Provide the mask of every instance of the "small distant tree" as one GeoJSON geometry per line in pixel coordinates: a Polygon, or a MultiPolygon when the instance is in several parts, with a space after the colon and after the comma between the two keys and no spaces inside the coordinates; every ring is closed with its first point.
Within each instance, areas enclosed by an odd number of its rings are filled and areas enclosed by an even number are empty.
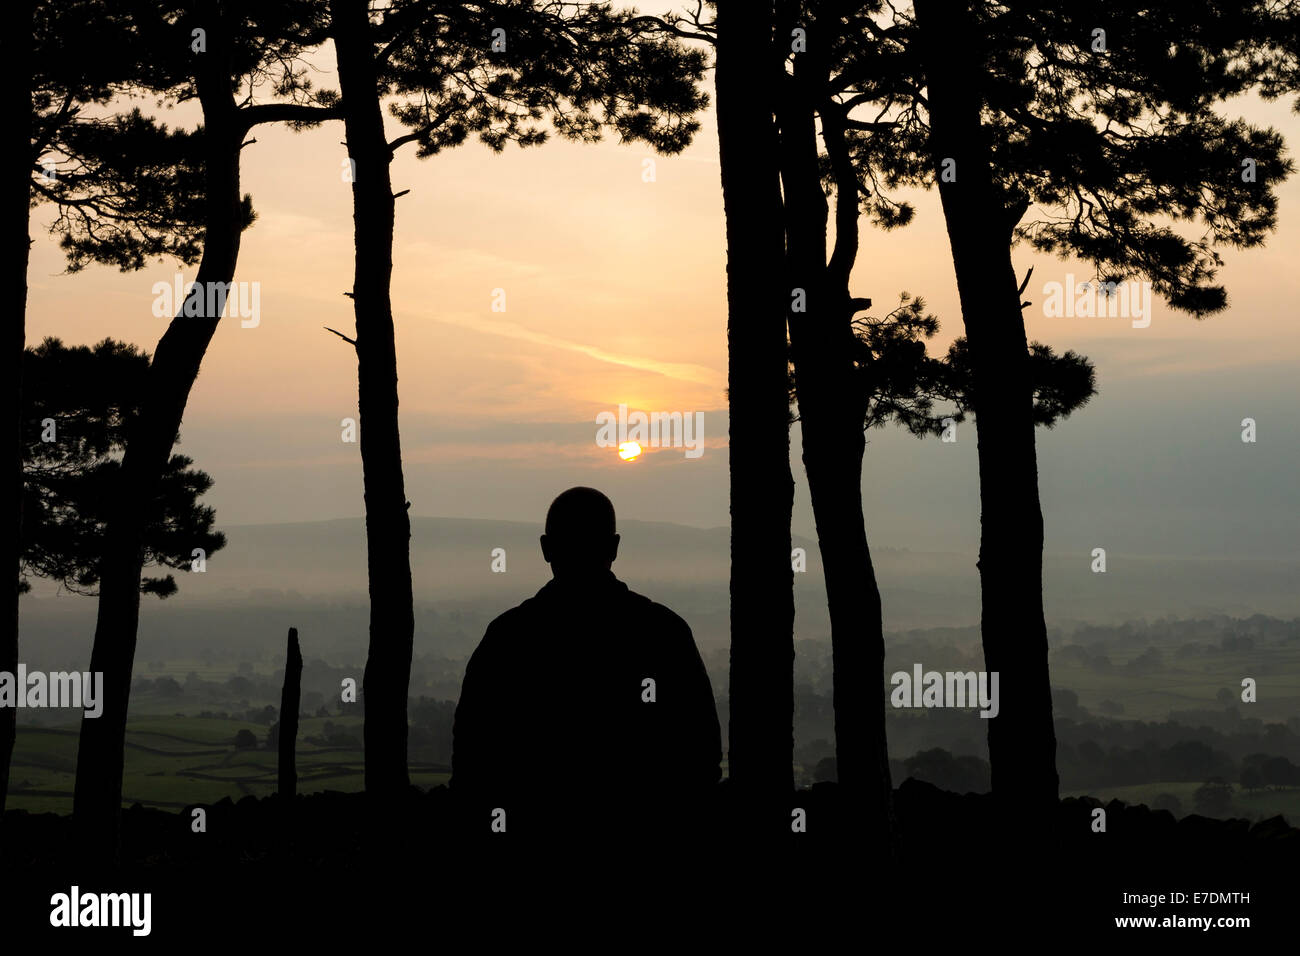
{"type": "Polygon", "coordinates": [[[1241,786],[1248,791],[1254,791],[1260,789],[1263,785],[1263,778],[1258,768],[1253,766],[1246,766],[1241,773],[1239,782],[1241,786]]]}
{"type": "Polygon", "coordinates": [[[257,739],[253,732],[247,729],[240,729],[234,737],[234,745],[236,749],[244,750],[249,749],[255,749],[258,745],[257,739]]]}
{"type": "Polygon", "coordinates": [[[182,687],[175,679],[168,677],[161,677],[153,682],[153,691],[157,696],[169,698],[177,698],[183,696],[184,692],[182,687]]]}
{"type": "Polygon", "coordinates": [[[1052,693],[1054,712],[1059,718],[1080,719],[1086,716],[1086,710],[1079,705],[1077,692],[1058,687],[1052,687],[1052,693]]]}
{"type": "Polygon", "coordinates": [[[1273,756],[1264,761],[1260,768],[1261,779],[1265,786],[1282,788],[1294,786],[1300,782],[1300,770],[1285,757],[1281,756],[1273,756]]]}
{"type": "Polygon", "coordinates": [[[1194,794],[1194,804],[1198,813],[1213,817],[1224,817],[1230,812],[1233,792],[1232,786],[1220,777],[1212,777],[1199,787],[1194,794]]]}
{"type": "Polygon", "coordinates": [[[1215,751],[1205,742],[1198,740],[1186,740],[1176,742],[1163,751],[1159,758],[1161,779],[1171,780],[1190,781],[1220,778],[1210,775],[1230,771],[1230,761],[1221,753],[1215,751]]]}

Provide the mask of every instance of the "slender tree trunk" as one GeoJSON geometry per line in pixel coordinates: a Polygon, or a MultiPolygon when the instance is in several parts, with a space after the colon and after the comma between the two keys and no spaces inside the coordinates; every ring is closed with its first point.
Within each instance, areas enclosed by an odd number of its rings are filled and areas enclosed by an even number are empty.
{"type": "MultiPolygon", "coordinates": [[[[143,403],[130,429],[106,533],[91,670],[102,675],[103,712],[99,718],[83,717],[79,742],[74,811],[84,852],[100,857],[116,854],[122,794],[125,731],[140,607],[140,582],[144,557],[143,532],[174,444],[188,398],[220,315],[185,316],[183,304],[155,349],[147,375],[143,403]]],[[[204,119],[205,180],[206,200],[204,244],[193,295],[203,296],[209,282],[231,283],[234,275],[243,223],[239,176],[240,145],[245,131],[230,93],[229,58],[218,29],[210,29],[199,87],[204,119]]]]}
{"type": "MultiPolygon", "coordinates": [[[[793,787],[793,581],[790,526],[794,487],[789,460],[788,354],[782,281],[784,247],[774,105],[772,41],[773,7],[771,0],[721,0],[718,6],[716,87],[720,152],[728,247],[729,455],[731,499],[731,627],[729,777],[750,796],[787,796],[793,787]]],[[[773,825],[787,826],[784,818],[773,818],[773,825]]]]}
{"type": "Polygon", "coordinates": [[[394,205],[389,168],[391,153],[385,135],[366,0],[330,0],[349,157],[356,163],[353,187],[356,258],[353,295],[356,323],[355,346],[358,358],[360,446],[364,483],[370,599],[370,644],[364,679],[365,788],[370,792],[389,792],[409,788],[407,701],[413,645],[413,598],[409,556],[410,522],[404,489],[398,417],[398,382],[390,288],[394,226],[394,205]]]}
{"type": "MultiPolygon", "coordinates": [[[[19,612],[17,576],[21,558],[23,467],[22,414],[22,371],[25,343],[26,276],[30,252],[30,203],[33,123],[32,84],[33,3],[23,0],[6,11],[6,30],[0,42],[0,68],[3,72],[3,99],[0,108],[0,128],[11,131],[11,146],[4,150],[0,217],[10,238],[4,266],[13,303],[6,378],[8,407],[4,410],[2,440],[12,457],[6,465],[2,495],[6,515],[5,522],[11,529],[15,577],[3,591],[6,599],[0,617],[0,672],[16,673],[18,662],[19,612]]],[[[4,814],[16,733],[16,708],[0,708],[0,821],[4,814]]]]}
{"type": "Polygon", "coordinates": [[[1043,520],[1038,490],[1032,391],[1028,375],[1027,340],[1010,249],[1010,216],[993,182],[988,137],[980,122],[981,96],[971,77],[980,75],[973,22],[965,5],[916,0],[917,18],[924,32],[932,143],[937,170],[944,159],[955,159],[955,182],[939,182],[972,364],[981,495],[981,625],[986,669],[999,672],[1000,710],[988,723],[989,747],[994,794],[1017,805],[1020,814],[1051,814],[1059,794],[1042,593],[1043,520]]]}
{"type": "Polygon", "coordinates": [[[285,672],[280,710],[278,752],[278,791],[282,802],[289,803],[296,794],[296,738],[298,727],[303,662],[296,628],[290,628],[288,633],[285,672]]]}
{"type": "Polygon", "coordinates": [[[815,67],[800,65],[783,101],[780,112],[782,179],[785,187],[787,249],[792,285],[789,320],[805,469],[811,495],[831,620],[837,775],[855,810],[849,824],[891,851],[896,843],[884,713],[884,648],[881,600],[866,535],[861,491],[865,409],[852,367],[852,315],[847,279],[857,255],[857,193],[854,181],[837,200],[837,237],[834,255],[827,261],[828,204],[821,185],[814,104],[800,73],[815,67]]]}

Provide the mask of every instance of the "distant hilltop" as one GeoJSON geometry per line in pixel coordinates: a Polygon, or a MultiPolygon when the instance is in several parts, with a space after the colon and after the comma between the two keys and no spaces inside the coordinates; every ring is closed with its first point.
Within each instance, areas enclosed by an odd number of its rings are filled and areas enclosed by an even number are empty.
{"type": "MultiPolygon", "coordinates": [[[[1111,549],[1104,573],[1094,573],[1091,554],[1045,554],[1046,617],[1050,625],[1117,624],[1127,620],[1263,613],[1285,618],[1300,615],[1300,559],[1214,559],[1130,555],[1111,549]]],[[[247,525],[218,525],[228,538],[227,547],[208,558],[205,573],[176,572],[180,593],[164,602],[145,596],[142,618],[162,622],[179,609],[363,605],[368,601],[364,520],[358,517],[317,521],[247,525]]],[[[459,604],[491,617],[535,592],[550,577],[538,544],[542,524],[485,518],[412,517],[411,559],[417,605],[459,604]]],[[[729,603],[730,538],[727,527],[699,528],[669,522],[620,520],[622,542],[614,571],[634,589],[708,621],[709,636],[725,630],[729,603]]],[[[977,625],[979,616],[979,589],[974,546],[969,553],[916,551],[873,546],[872,553],[882,589],[886,629],[977,625]]],[[[820,558],[815,540],[795,535],[794,546],[806,550],[806,572],[794,574],[800,633],[817,638],[828,636],[820,558]]],[[[93,620],[95,599],[66,594],[53,599],[51,587],[34,580],[34,593],[23,601],[24,628],[53,614],[93,620]]]]}

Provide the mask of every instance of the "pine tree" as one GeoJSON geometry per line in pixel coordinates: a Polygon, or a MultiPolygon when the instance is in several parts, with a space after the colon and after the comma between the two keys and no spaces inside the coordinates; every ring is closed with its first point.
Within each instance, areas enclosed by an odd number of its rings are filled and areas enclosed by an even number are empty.
{"type": "MultiPolygon", "coordinates": [[[[137,411],[149,365],[149,354],[109,338],[92,347],[67,347],[58,339],[49,338],[27,351],[24,369],[24,523],[20,563],[19,591],[29,590],[29,575],[52,580],[73,593],[95,594],[100,580],[102,540],[127,434],[137,411]]],[[[216,512],[198,502],[214,483],[208,474],[190,468],[194,461],[183,455],[171,456],[144,530],[145,564],[186,571],[195,568],[194,549],[200,549],[204,560],[225,546],[225,535],[212,530],[216,512]]],[[[141,578],[140,591],[165,598],[179,590],[173,575],[141,578]]]]}
{"type": "Polygon", "coordinates": [[[1250,247],[1261,244],[1275,223],[1275,185],[1292,170],[1277,134],[1219,114],[1225,100],[1260,83],[1259,61],[1274,62],[1276,39],[1295,16],[1270,4],[1190,0],[1097,4],[915,0],[915,13],[862,23],[870,55],[861,61],[885,82],[858,106],[873,122],[853,135],[851,148],[856,164],[887,184],[938,184],[967,335],[954,358],[968,375],[965,387],[976,422],[981,490],[981,622],[986,668],[1001,674],[1002,704],[988,728],[993,788],[1006,809],[1024,815],[1019,828],[1029,842],[1040,840],[1055,805],[1058,784],[1042,593],[1043,520],[1038,490],[1034,431],[1053,401],[1068,405],[1082,384],[1078,364],[1060,395],[1035,390],[1035,374],[1051,354],[1026,338],[1022,299],[1030,277],[1018,280],[1010,259],[1013,244],[1092,262],[1098,283],[1144,280],[1173,307],[1201,317],[1224,309],[1227,293],[1215,281],[1220,246],[1250,247]],[[1178,228],[1188,222],[1201,226],[1200,237],[1178,228]]]}
{"type": "Polygon", "coordinates": [[[139,616],[140,583],[149,513],[168,466],[188,397],[224,307],[223,295],[209,304],[206,290],[228,288],[234,278],[242,231],[253,222],[251,199],[240,191],[240,156],[250,130],[263,123],[284,122],[303,126],[338,117],[329,91],[312,91],[301,57],[323,40],[319,7],[308,0],[273,4],[197,0],[187,3],[133,3],[129,8],[131,28],[147,58],[147,66],[130,86],[180,102],[197,99],[204,119],[194,164],[200,172],[202,251],[192,290],[154,349],[139,410],[129,433],[107,524],[91,670],[104,674],[104,709],[98,719],[82,718],[73,812],[87,853],[102,857],[116,854],[120,813],[126,718],[139,616]]]}
{"type": "MultiPolygon", "coordinates": [[[[169,133],[164,127],[135,114],[106,121],[91,118],[85,108],[102,104],[149,69],[125,16],[112,4],[97,0],[21,0],[6,9],[5,29],[0,37],[0,65],[7,94],[0,105],[0,123],[14,140],[4,152],[4,200],[0,218],[10,239],[5,267],[14,297],[5,356],[7,389],[2,439],[11,457],[0,489],[15,550],[23,539],[23,451],[31,438],[22,433],[24,352],[26,348],[26,295],[32,209],[41,204],[53,204],[58,214],[52,230],[61,237],[72,272],[91,260],[110,262],[124,269],[140,268],[148,257],[170,255],[191,263],[198,253],[185,225],[193,223],[193,190],[187,187],[187,134],[169,133]]],[[[7,596],[0,633],[0,670],[12,672],[18,662],[18,590],[7,596]]],[[[14,709],[0,709],[0,810],[3,814],[16,725],[14,709]]]]}

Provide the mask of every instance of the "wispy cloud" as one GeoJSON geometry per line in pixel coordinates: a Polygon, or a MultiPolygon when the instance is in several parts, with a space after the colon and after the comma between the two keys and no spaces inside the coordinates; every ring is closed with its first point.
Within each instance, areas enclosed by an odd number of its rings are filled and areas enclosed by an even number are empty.
{"type": "Polygon", "coordinates": [[[679,380],[721,389],[725,388],[725,378],[719,371],[695,364],[666,362],[644,357],[612,352],[596,347],[535,331],[507,321],[494,319],[490,324],[485,324],[481,318],[463,313],[444,313],[430,316],[433,320],[487,334],[529,342],[540,345],[579,353],[603,362],[655,373],[679,380]]]}

